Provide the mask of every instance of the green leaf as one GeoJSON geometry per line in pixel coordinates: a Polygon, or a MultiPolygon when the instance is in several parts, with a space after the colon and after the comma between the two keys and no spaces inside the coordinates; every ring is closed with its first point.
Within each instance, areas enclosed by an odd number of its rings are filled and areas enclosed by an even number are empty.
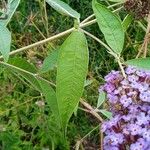
{"type": "Polygon", "coordinates": [[[53,69],[55,69],[53,68],[57,65],[58,51],[59,50],[55,50],[46,57],[40,70],[40,73],[44,73],[49,71],[53,69]]]}
{"type": "Polygon", "coordinates": [[[61,47],[58,56],[57,78],[56,85],[56,92],[58,103],[59,110],[62,120],[62,124],[64,129],[65,129],[67,124],[81,97],[83,92],[84,86],[84,82],[87,74],[88,66],[88,49],[87,42],[85,36],[82,32],[78,31],[74,31],[66,40],[61,47]]]}
{"type": "Polygon", "coordinates": [[[139,68],[139,69],[150,70],[150,57],[146,58],[142,58],[134,59],[126,61],[126,64],[132,66],[139,68]]]}
{"type": "Polygon", "coordinates": [[[33,73],[37,73],[37,69],[33,64],[29,63],[26,59],[18,57],[12,57],[14,58],[10,58],[8,62],[10,64],[25,70],[30,72],[33,73]]]}
{"type": "Polygon", "coordinates": [[[97,104],[97,108],[99,108],[104,102],[106,98],[106,93],[105,92],[101,92],[100,91],[98,100],[97,104]]]}
{"type": "Polygon", "coordinates": [[[6,15],[8,16],[7,19],[3,20],[0,21],[0,25],[2,26],[6,26],[9,22],[17,8],[20,2],[20,0],[8,0],[7,9],[7,13],[2,15],[2,17],[6,15]]]}
{"type": "Polygon", "coordinates": [[[73,17],[74,18],[80,19],[78,18],[80,18],[80,14],[74,10],[67,4],[60,0],[46,0],[47,3],[57,11],[61,14],[73,17]]]}
{"type": "Polygon", "coordinates": [[[129,13],[124,19],[122,23],[122,24],[124,31],[128,31],[127,30],[132,22],[133,18],[129,13]]]}
{"type": "Polygon", "coordinates": [[[112,117],[112,113],[104,109],[101,109],[100,112],[109,119],[113,118],[112,117]]]}
{"type": "Polygon", "coordinates": [[[11,34],[8,29],[4,26],[0,26],[0,51],[3,56],[4,60],[7,61],[8,61],[9,57],[10,48],[11,44],[11,34]]]}
{"type": "Polygon", "coordinates": [[[54,90],[48,82],[40,78],[39,77],[38,81],[41,87],[43,95],[44,95],[46,100],[52,111],[55,118],[55,120],[57,123],[57,124],[60,128],[62,127],[61,123],[60,112],[59,114],[58,104],[55,91],[54,90]]]}
{"type": "Polygon", "coordinates": [[[84,84],[84,87],[86,87],[90,85],[95,81],[93,80],[86,80],[84,84]]]}
{"type": "Polygon", "coordinates": [[[79,105],[79,103],[78,103],[74,110],[74,115],[77,116],[78,109],[79,105]]]}
{"type": "Polygon", "coordinates": [[[106,7],[99,3],[98,4],[96,0],[93,0],[93,9],[96,16],[97,21],[100,29],[104,35],[105,39],[108,44],[112,49],[112,50],[118,54],[120,54],[122,51],[124,44],[124,31],[122,26],[121,23],[120,19],[112,12],[106,7]]]}
{"type": "MultiPolygon", "coordinates": [[[[33,73],[28,71],[21,68],[23,65],[22,65],[24,61],[23,59],[21,63],[21,60],[19,60],[19,61],[21,65],[19,67],[19,62],[17,65],[17,59],[16,62],[17,66],[12,65],[13,63],[12,61],[12,64],[5,63],[4,62],[0,62],[1,65],[6,68],[10,71],[14,73],[16,74],[14,75],[21,76],[25,79],[37,90],[41,92],[42,90],[39,83],[36,78],[36,76],[34,71],[33,69],[33,73]]],[[[27,64],[28,63],[28,64],[29,69],[32,65],[29,65],[31,64],[27,62],[26,61],[26,66],[27,64]]],[[[9,62],[11,63],[11,61],[9,62]]]]}

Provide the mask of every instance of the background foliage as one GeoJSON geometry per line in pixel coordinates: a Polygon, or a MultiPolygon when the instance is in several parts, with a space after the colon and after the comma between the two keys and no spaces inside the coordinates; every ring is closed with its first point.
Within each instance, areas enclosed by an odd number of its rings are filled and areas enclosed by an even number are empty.
{"type": "MultiPolygon", "coordinates": [[[[55,117],[50,115],[52,111],[56,111],[50,108],[52,104],[48,104],[43,97],[38,91],[44,91],[45,98],[50,97],[55,98],[53,91],[47,83],[40,78],[38,78],[38,83],[35,79],[34,73],[39,73],[44,78],[49,80],[50,82],[55,83],[56,79],[57,62],[58,54],[58,50],[61,44],[63,43],[67,36],[60,39],[28,50],[28,51],[20,53],[15,56],[10,57],[9,62],[10,66],[0,67],[0,145],[0,149],[9,150],[21,150],[34,149],[36,150],[49,148],[50,149],[54,148],[60,150],[68,149],[69,145],[73,150],[76,142],[86,135],[88,135],[81,145],[86,149],[98,149],[100,144],[99,139],[99,122],[89,114],[83,111],[82,105],[79,106],[78,111],[74,113],[68,125],[67,140],[63,137],[59,124],[54,121],[55,117]],[[13,71],[12,65],[24,69],[32,73],[29,75],[22,71],[13,71]],[[43,60],[45,64],[51,64],[49,68],[41,68],[43,60]],[[46,62],[45,57],[55,58],[50,62],[46,62]],[[48,95],[47,89],[53,93],[48,95]],[[29,84],[34,82],[34,86],[29,84]]],[[[12,41],[11,50],[14,50],[44,39],[61,32],[72,27],[74,22],[72,18],[60,15],[59,13],[55,11],[43,1],[39,0],[27,1],[22,0],[10,23],[8,24],[8,28],[12,33],[12,41]]],[[[104,83],[103,77],[112,70],[118,68],[117,63],[113,56],[107,53],[106,49],[95,41],[88,37],[87,38],[89,49],[89,63],[87,79],[84,90],[83,96],[91,105],[96,106],[98,97],[98,86],[104,83]]],[[[141,20],[141,22],[132,20],[132,23],[125,34],[125,42],[122,54],[124,56],[124,60],[135,58],[138,49],[143,40],[145,33],[145,20],[141,20]]],[[[93,13],[91,0],[63,0],[67,3],[75,10],[81,14],[81,21],[93,13]]],[[[105,41],[104,37],[97,24],[93,24],[92,26],[84,28],[89,32],[101,39],[103,41],[105,41]]],[[[128,13],[123,9],[116,14],[120,15],[122,20],[123,20],[128,13]]],[[[107,1],[102,2],[104,5],[109,6],[113,3],[107,1]]],[[[98,106],[105,108],[107,108],[107,103],[98,106]]],[[[117,49],[120,53],[123,46],[117,49]]],[[[119,36],[123,38],[123,34],[119,36]]],[[[9,48],[1,48],[5,50],[9,48]]],[[[63,63],[62,59],[59,63],[63,63]]],[[[80,72],[84,74],[86,71],[80,72]]],[[[81,93],[77,93],[80,97],[81,93]]],[[[87,63],[86,60],[82,63],[87,63]]],[[[112,11],[115,7],[111,9],[112,11]]],[[[6,55],[6,60],[8,59],[6,55]]],[[[118,39],[123,40],[117,37],[118,39]]]]}

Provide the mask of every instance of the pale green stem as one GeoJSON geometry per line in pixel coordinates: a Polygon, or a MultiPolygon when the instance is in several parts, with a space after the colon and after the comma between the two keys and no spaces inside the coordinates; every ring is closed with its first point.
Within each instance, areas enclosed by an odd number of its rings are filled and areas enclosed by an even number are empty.
{"type": "Polygon", "coordinates": [[[98,38],[92,34],[82,29],[81,29],[83,32],[92,38],[105,47],[108,51],[112,51],[111,48],[98,38]]]}
{"type": "Polygon", "coordinates": [[[118,55],[114,53],[112,49],[102,41],[98,38],[90,33],[82,29],[81,29],[83,32],[95,40],[106,48],[110,54],[111,54],[116,58],[122,73],[125,78],[126,78],[126,75],[122,65],[120,61],[120,57],[118,57],[118,55]]]}
{"type": "MultiPolygon", "coordinates": [[[[96,15],[94,14],[91,15],[81,22],[81,24],[82,24],[88,21],[96,15]]],[[[118,5],[122,4],[123,2],[119,3],[117,3],[109,6],[106,8],[111,8],[118,5]]],[[[124,7],[119,7],[119,8],[111,12],[115,12],[123,8],[124,7]]]]}
{"type": "Polygon", "coordinates": [[[119,66],[121,70],[121,72],[124,78],[126,78],[126,75],[123,67],[121,61],[120,63],[120,58],[118,58],[117,61],[119,66]]]}
{"type": "Polygon", "coordinates": [[[81,143],[83,142],[85,138],[86,138],[94,131],[98,128],[99,128],[100,125],[99,125],[94,128],[84,136],[81,140],[77,141],[75,150],[79,150],[80,148],[81,143]]]}
{"type": "Polygon", "coordinates": [[[6,66],[11,67],[9,68],[14,68],[14,70],[18,70],[22,72],[26,73],[33,76],[34,77],[38,79],[41,79],[47,82],[51,85],[55,87],[57,86],[53,83],[41,77],[36,74],[29,72],[28,71],[17,67],[7,63],[0,61],[0,64],[6,66]]]}
{"type": "MultiPolygon", "coordinates": [[[[20,48],[9,53],[10,56],[21,52],[32,48],[46,43],[57,39],[62,37],[70,33],[76,29],[74,28],[70,28],[72,29],[69,29],[65,31],[53,36],[43,40],[37,42],[30,45],[26,46],[22,48],[20,48]]],[[[95,23],[96,23],[96,19],[94,19],[92,20],[87,22],[83,24],[80,24],[80,28],[83,28],[91,25],[95,23]]],[[[3,56],[0,56],[0,60],[3,59],[3,56]]],[[[119,8],[118,8],[117,11],[121,9],[119,8]]]]}
{"type": "Polygon", "coordinates": [[[46,28],[47,38],[49,36],[48,25],[48,19],[46,7],[46,1],[44,0],[44,11],[45,17],[44,15],[45,19],[46,22],[45,23],[46,28]]]}

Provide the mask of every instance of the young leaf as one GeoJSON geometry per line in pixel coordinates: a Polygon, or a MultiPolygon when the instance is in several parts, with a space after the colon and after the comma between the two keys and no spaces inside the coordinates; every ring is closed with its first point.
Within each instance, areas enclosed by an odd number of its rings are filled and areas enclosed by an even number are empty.
{"type": "Polygon", "coordinates": [[[112,117],[112,113],[104,109],[101,109],[100,112],[109,119],[113,118],[112,117]]]}
{"type": "Polygon", "coordinates": [[[134,59],[126,61],[126,64],[137,67],[137,68],[146,70],[150,70],[150,57],[146,58],[142,58],[134,59]]]}
{"type": "Polygon", "coordinates": [[[80,19],[78,18],[80,18],[80,14],[74,10],[67,4],[60,0],[46,0],[47,3],[57,11],[61,14],[73,17],[74,18],[80,19]]]}
{"type": "Polygon", "coordinates": [[[84,83],[84,87],[86,87],[92,84],[94,80],[86,80],[84,83]]]}
{"type": "Polygon", "coordinates": [[[8,61],[9,57],[10,48],[11,44],[11,34],[8,29],[4,26],[0,26],[0,51],[3,56],[4,60],[7,61],[8,61]]]}
{"type": "Polygon", "coordinates": [[[79,101],[83,91],[84,85],[84,83],[86,76],[88,68],[88,49],[87,42],[85,36],[82,32],[78,31],[74,31],[66,40],[61,47],[58,56],[58,60],[56,88],[56,94],[58,102],[59,111],[62,119],[63,128],[65,129],[68,122],[79,101]]]}
{"type": "Polygon", "coordinates": [[[48,71],[53,69],[56,65],[57,64],[58,50],[55,50],[46,57],[40,70],[40,73],[43,73],[48,72],[48,71]]]}
{"type": "Polygon", "coordinates": [[[108,44],[112,49],[112,50],[118,54],[120,54],[123,48],[124,42],[124,34],[123,27],[122,27],[120,19],[106,7],[99,3],[95,0],[93,0],[93,9],[97,19],[98,24],[100,29],[104,35],[105,39],[108,44]]]}
{"type": "Polygon", "coordinates": [[[97,104],[97,108],[99,108],[104,102],[106,97],[106,93],[105,92],[101,92],[100,91],[98,100],[97,104]]]}
{"type": "Polygon", "coordinates": [[[124,31],[127,31],[128,28],[132,22],[133,18],[129,13],[124,19],[122,23],[122,24],[124,31]]]}
{"type": "Polygon", "coordinates": [[[0,20],[0,25],[2,26],[6,26],[9,22],[17,8],[20,2],[20,0],[8,0],[8,2],[7,6],[8,4],[7,8],[6,12],[7,10],[6,14],[4,14],[3,13],[2,17],[5,17],[5,15],[8,15],[6,16],[7,18],[3,20],[0,20]]]}

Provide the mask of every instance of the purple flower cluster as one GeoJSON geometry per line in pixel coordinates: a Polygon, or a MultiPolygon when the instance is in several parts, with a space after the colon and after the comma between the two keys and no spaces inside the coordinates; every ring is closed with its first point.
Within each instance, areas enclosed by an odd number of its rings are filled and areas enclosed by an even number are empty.
{"type": "Polygon", "coordinates": [[[106,84],[99,89],[105,91],[107,94],[107,98],[109,102],[110,110],[113,114],[113,118],[108,121],[105,121],[102,125],[102,130],[105,134],[104,141],[104,150],[150,150],[150,72],[136,69],[136,68],[130,66],[125,69],[126,76],[128,77],[124,78],[121,73],[122,72],[117,71],[113,71],[106,76],[105,78],[106,84]]]}

